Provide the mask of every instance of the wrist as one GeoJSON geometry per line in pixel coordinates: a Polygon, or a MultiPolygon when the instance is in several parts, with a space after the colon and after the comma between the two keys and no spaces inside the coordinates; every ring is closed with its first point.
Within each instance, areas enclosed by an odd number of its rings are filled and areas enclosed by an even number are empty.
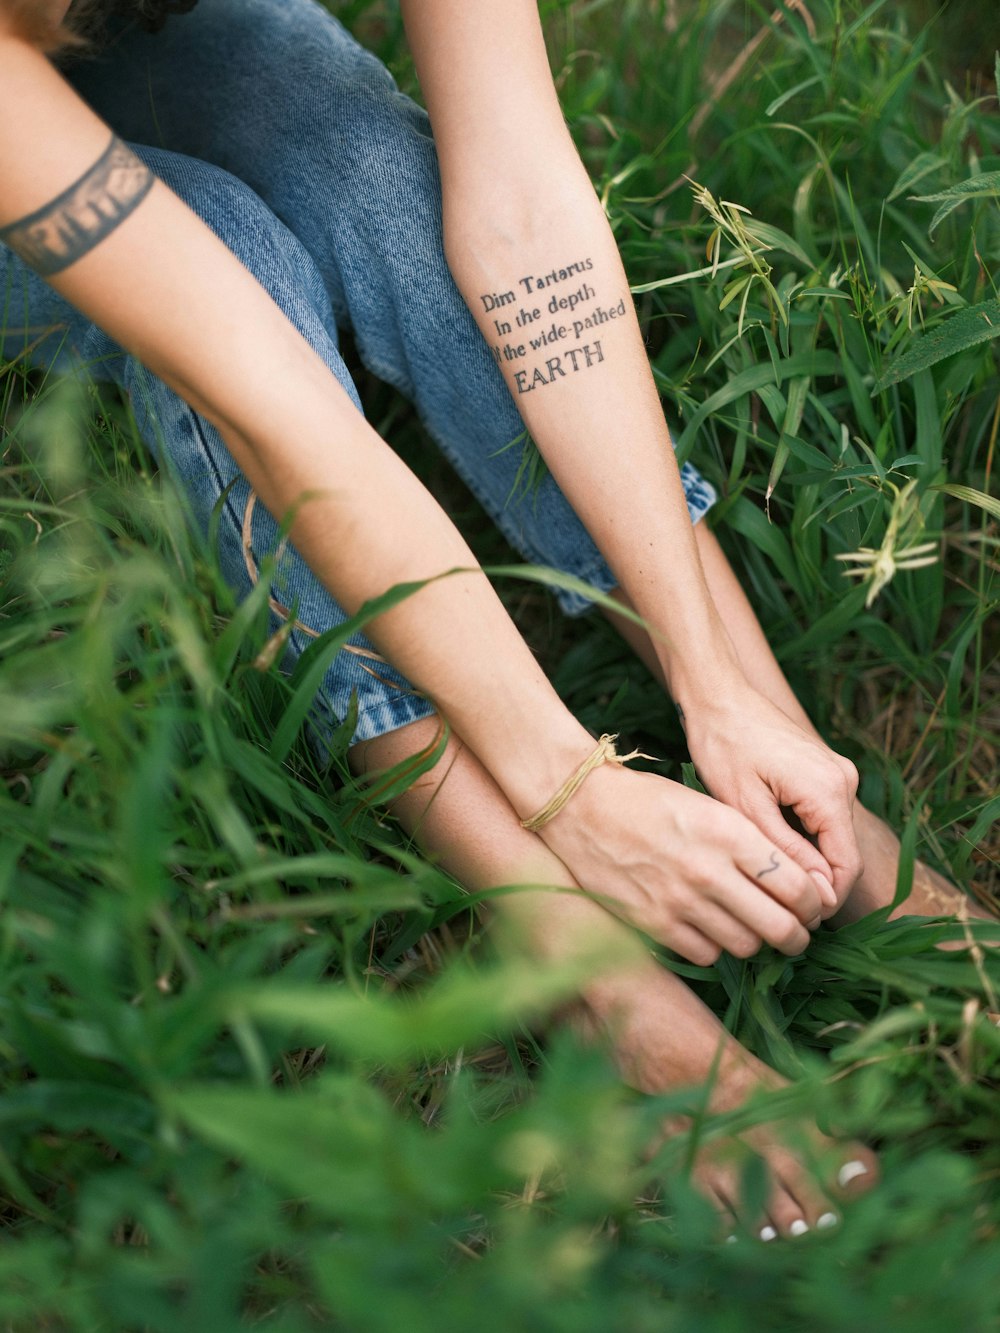
{"type": "Polygon", "coordinates": [[[523,698],[518,709],[490,711],[502,724],[494,734],[473,747],[521,820],[529,818],[541,809],[595,748],[595,739],[557,698],[552,704],[542,700],[537,708],[526,706],[523,698]]]}
{"type": "Polygon", "coordinates": [[[649,638],[640,637],[627,620],[622,631],[655,674],[659,674],[675,702],[707,705],[746,685],[747,681],[729,634],[704,588],[705,597],[691,595],[684,606],[661,595],[644,597],[640,591],[631,592],[620,587],[613,595],[627,610],[638,614],[649,638]],[[662,613],[663,605],[670,605],[669,616],[662,613]]]}
{"type": "Polygon", "coordinates": [[[671,656],[667,653],[657,654],[670,696],[677,707],[683,722],[687,715],[702,714],[725,707],[748,688],[749,684],[729,639],[723,629],[723,636],[710,644],[707,652],[702,643],[693,651],[671,656]]]}

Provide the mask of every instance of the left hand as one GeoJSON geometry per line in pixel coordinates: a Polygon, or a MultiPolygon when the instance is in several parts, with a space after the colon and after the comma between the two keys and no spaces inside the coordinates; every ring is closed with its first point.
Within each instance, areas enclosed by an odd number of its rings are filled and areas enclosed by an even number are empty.
{"type": "Polygon", "coordinates": [[[853,827],[853,808],[859,777],[854,764],[805,731],[748,684],[743,683],[726,692],[725,698],[690,702],[684,716],[691,756],[702,781],[713,796],[744,814],[780,848],[816,879],[825,902],[824,916],[831,916],[847,897],[864,868],[853,827]],[[791,827],[781,811],[790,808],[812,841],[791,827]],[[824,891],[821,878],[833,887],[824,891]]]}

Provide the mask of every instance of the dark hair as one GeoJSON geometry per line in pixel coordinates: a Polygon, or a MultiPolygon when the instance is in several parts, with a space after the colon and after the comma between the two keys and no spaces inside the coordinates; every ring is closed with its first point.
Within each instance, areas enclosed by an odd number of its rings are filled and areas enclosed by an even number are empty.
{"type": "Polygon", "coordinates": [[[0,0],[11,15],[23,35],[50,54],[88,47],[99,43],[108,23],[115,18],[135,20],[148,31],[155,32],[161,28],[170,14],[188,12],[198,0],[72,0],[64,21],[60,23],[52,17],[51,10],[55,7],[44,0],[0,0]]]}
{"type": "Polygon", "coordinates": [[[197,0],[73,0],[66,17],[66,26],[73,35],[86,41],[98,39],[109,21],[114,18],[135,19],[148,31],[154,32],[162,28],[169,14],[187,12],[193,8],[197,0]]]}

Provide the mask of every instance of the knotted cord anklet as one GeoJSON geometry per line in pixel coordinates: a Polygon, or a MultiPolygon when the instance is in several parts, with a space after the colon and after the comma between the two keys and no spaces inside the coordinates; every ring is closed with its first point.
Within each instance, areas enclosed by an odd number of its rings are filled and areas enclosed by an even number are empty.
{"type": "Polygon", "coordinates": [[[655,759],[637,750],[625,755],[619,755],[614,748],[618,733],[602,735],[594,750],[556,792],[544,807],[531,817],[520,821],[523,827],[529,831],[536,832],[552,820],[566,805],[592,771],[606,762],[621,766],[636,758],[655,759]]]}

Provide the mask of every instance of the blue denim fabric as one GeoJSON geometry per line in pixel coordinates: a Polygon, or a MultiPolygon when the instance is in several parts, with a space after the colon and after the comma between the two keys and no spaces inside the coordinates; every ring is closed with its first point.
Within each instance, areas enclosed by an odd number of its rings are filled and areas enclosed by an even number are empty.
{"type": "MultiPolygon", "coordinates": [[[[162,33],[120,32],[102,55],[69,71],[83,96],[243,261],[320,355],[362,410],[337,346],[337,325],[350,325],[365,367],[412,399],[429,433],[514,547],[529,561],[567,572],[606,592],[616,581],[584,528],[550,476],[536,494],[512,499],[520,450],[503,448],[524,431],[516,406],[444,261],[437,161],[426,115],[397,89],[388,71],[313,0],[201,0],[191,14],[172,19],[162,33]]],[[[240,533],[249,492],[215,429],[0,247],[0,329],[8,329],[0,350],[8,358],[34,342],[33,360],[60,368],[86,363],[92,373],[117,381],[131,398],[145,440],[186,491],[194,518],[204,526],[226,487],[219,530],[220,556],[226,576],[240,593],[250,587],[240,533]],[[36,343],[39,330],[49,327],[55,332],[36,343]]],[[[328,673],[315,718],[320,732],[328,731],[358,697],[356,740],[369,739],[434,711],[393,668],[366,656],[372,647],[358,635],[354,652],[341,653],[328,673]]],[[[273,596],[318,632],[341,622],[345,615],[290,547],[275,572],[273,596]]],[[[700,519],[716,498],[710,485],[687,463],[681,474],[692,520],[700,519]]],[[[278,546],[277,525],[259,504],[253,513],[252,544],[258,560],[278,546]]],[[[587,599],[561,591],[558,598],[569,615],[587,610],[587,599]]],[[[289,639],[292,660],[311,640],[298,628],[289,639]]]]}

